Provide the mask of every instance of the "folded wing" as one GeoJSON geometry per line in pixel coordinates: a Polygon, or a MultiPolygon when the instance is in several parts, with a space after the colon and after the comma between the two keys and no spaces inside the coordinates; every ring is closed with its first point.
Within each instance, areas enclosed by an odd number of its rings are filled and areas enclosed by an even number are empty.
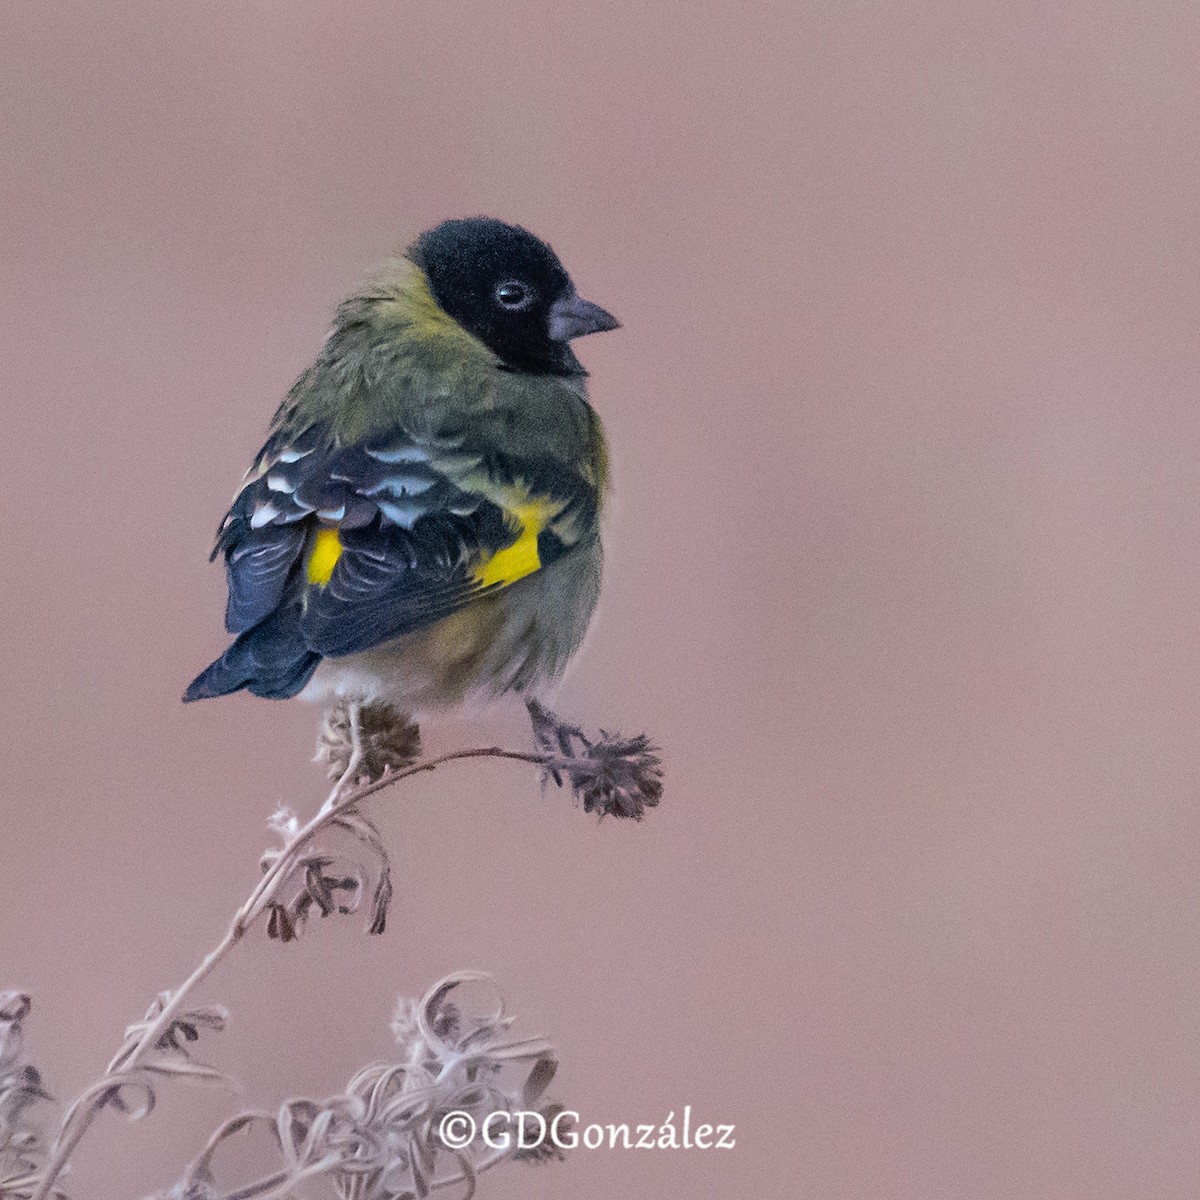
{"type": "Polygon", "coordinates": [[[222,525],[213,554],[224,553],[228,580],[227,629],[238,636],[228,651],[193,683],[184,698],[194,699],[244,688],[263,696],[293,695],[302,688],[321,657],[353,654],[428,625],[488,592],[511,585],[569,551],[594,525],[596,499],[590,483],[551,460],[505,458],[473,451],[467,437],[416,438],[406,433],[347,447],[333,444],[324,429],[314,426],[295,438],[273,437],[263,449],[222,525]]]}

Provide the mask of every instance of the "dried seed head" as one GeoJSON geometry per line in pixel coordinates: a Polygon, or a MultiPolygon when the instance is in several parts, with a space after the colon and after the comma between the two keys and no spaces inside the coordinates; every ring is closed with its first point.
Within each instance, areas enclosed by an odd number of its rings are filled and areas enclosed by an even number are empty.
{"type": "MultiPolygon", "coordinates": [[[[384,703],[370,702],[358,706],[360,757],[351,785],[373,782],[388,772],[400,770],[415,763],[420,753],[420,730],[408,715],[384,703]]],[[[341,779],[350,763],[354,748],[350,705],[343,700],[326,710],[318,738],[316,761],[327,763],[329,779],[341,779]]]]}
{"type": "Polygon", "coordinates": [[[658,806],[663,790],[663,770],[656,749],[643,733],[627,739],[602,731],[600,740],[560,765],[573,791],[582,802],[585,811],[623,818],[642,819],[646,808],[658,806]]]}
{"type": "Polygon", "coordinates": [[[586,812],[640,820],[647,808],[658,806],[663,790],[663,770],[658,750],[643,733],[628,739],[601,729],[599,740],[593,740],[578,727],[562,720],[538,701],[530,697],[527,702],[536,745],[543,755],[543,788],[550,782],[561,787],[565,781],[586,812]]]}

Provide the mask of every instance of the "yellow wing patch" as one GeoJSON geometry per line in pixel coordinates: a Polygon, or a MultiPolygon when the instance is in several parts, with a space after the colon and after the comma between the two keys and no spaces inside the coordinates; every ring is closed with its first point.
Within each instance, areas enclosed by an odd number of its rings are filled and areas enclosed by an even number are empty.
{"type": "MultiPolygon", "coordinates": [[[[542,497],[505,505],[506,515],[519,531],[514,543],[484,558],[474,569],[473,578],[481,587],[508,586],[537,571],[542,565],[538,548],[538,537],[562,509],[562,502],[542,497]]],[[[323,587],[328,584],[343,549],[336,527],[318,530],[307,564],[306,574],[309,583],[323,587]]]]}
{"type": "Polygon", "coordinates": [[[324,587],[329,582],[342,550],[337,528],[325,528],[318,531],[307,565],[307,578],[309,583],[324,587]]]}
{"type": "Polygon", "coordinates": [[[542,566],[538,550],[538,536],[561,510],[561,503],[547,498],[533,498],[524,502],[505,506],[506,513],[519,530],[517,539],[513,544],[494,553],[482,561],[474,572],[474,579],[482,586],[508,586],[538,570],[542,566]]]}

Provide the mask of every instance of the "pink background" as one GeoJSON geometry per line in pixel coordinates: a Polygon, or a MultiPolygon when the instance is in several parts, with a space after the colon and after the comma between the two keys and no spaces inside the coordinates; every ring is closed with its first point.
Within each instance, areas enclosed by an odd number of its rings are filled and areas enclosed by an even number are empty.
{"type": "MultiPolygon", "coordinates": [[[[644,825],[594,824],[517,767],[483,763],[417,782],[375,806],[397,866],[398,903],[384,939],[327,924],[294,946],[243,946],[205,993],[235,1013],[210,1057],[243,1079],[248,1103],[336,1091],[355,1067],[387,1052],[392,1001],[461,966],[496,972],[526,1032],[550,1035],[564,1061],[555,1091],[589,1121],[659,1121],[682,1109],[739,1127],[735,1152],[585,1152],[541,1173],[508,1166],[481,1185],[486,1197],[1193,1197],[1200,1172],[1200,838],[1197,245],[1197,8],[1193,3],[595,3],[280,3],[50,3],[7,6],[2,59],[3,719],[6,739],[0,891],[0,983],[33,992],[32,1054],[63,1099],[93,1079],[155,992],[187,974],[254,881],[267,813],[282,799],[311,812],[323,788],[310,756],[316,712],[242,697],[183,708],[180,689],[222,646],[223,574],[205,562],[212,532],[280,397],[316,351],[334,304],[376,260],[440,217],[485,212],[522,222],[554,243],[585,294],[617,312],[626,328],[580,345],[612,443],[617,482],[604,601],[559,706],[592,726],[651,731],[667,751],[668,794],[644,825]]],[[[235,1100],[175,1088],[139,1127],[106,1118],[78,1152],[73,1194],[115,1200],[168,1184],[235,1100]]],[[[507,711],[432,732],[431,749],[527,737],[520,713],[507,711]]]]}

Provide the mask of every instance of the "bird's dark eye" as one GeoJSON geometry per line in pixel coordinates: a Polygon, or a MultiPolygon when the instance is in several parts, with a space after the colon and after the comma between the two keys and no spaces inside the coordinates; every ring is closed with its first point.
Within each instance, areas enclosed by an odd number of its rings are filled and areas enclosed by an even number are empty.
{"type": "Polygon", "coordinates": [[[496,288],[494,294],[498,303],[505,308],[511,310],[520,310],[526,308],[533,302],[533,290],[521,281],[511,280],[500,283],[496,288]]]}

